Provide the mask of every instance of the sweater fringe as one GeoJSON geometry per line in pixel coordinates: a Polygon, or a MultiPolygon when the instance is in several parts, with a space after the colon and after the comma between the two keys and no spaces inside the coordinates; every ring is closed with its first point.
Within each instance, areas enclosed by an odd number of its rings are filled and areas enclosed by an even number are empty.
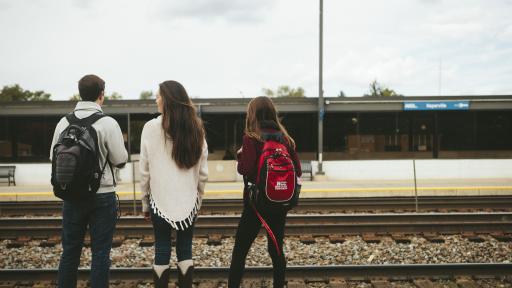
{"type": "Polygon", "coordinates": [[[183,220],[178,221],[172,220],[161,212],[157,207],[154,200],[153,199],[151,193],[150,194],[150,204],[153,211],[156,215],[163,219],[171,225],[175,230],[179,230],[181,231],[185,230],[190,227],[191,227],[197,215],[200,205],[199,201],[199,197],[196,197],[196,202],[193,209],[192,210],[188,217],[183,220]]]}

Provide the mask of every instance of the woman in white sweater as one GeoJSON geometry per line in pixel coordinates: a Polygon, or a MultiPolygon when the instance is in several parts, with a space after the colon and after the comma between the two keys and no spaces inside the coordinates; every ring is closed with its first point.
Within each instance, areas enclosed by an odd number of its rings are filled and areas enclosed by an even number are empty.
{"type": "Polygon", "coordinates": [[[178,262],[178,283],[180,288],[187,287],[192,287],[193,264],[192,259],[192,247],[193,225],[201,204],[208,173],[207,164],[207,156],[208,152],[202,120],[197,116],[195,108],[183,86],[175,81],[165,81],[159,85],[159,91],[156,98],[156,102],[160,116],[147,122],[142,130],[141,141],[140,164],[143,213],[146,220],[151,220],[153,225],[155,238],[155,256],[153,268],[155,287],[167,287],[169,280],[169,265],[171,250],[171,230],[177,230],[176,250],[178,262]]]}

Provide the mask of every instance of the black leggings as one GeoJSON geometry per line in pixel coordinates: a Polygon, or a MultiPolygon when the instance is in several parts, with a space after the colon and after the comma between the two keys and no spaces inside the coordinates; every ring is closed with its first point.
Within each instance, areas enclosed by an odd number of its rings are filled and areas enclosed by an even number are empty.
{"type": "MultiPolygon", "coordinates": [[[[240,286],[245,266],[246,257],[251,246],[258,234],[262,225],[256,214],[251,206],[246,205],[243,210],[236,235],[235,244],[233,250],[228,283],[228,288],[236,288],[240,286]]],[[[273,265],[273,287],[284,287],[285,281],[286,260],[283,249],[284,230],[287,212],[277,211],[279,212],[267,212],[259,211],[262,216],[273,231],[281,251],[279,256],[271,237],[267,235],[268,245],[268,251],[271,257],[273,265]]]]}

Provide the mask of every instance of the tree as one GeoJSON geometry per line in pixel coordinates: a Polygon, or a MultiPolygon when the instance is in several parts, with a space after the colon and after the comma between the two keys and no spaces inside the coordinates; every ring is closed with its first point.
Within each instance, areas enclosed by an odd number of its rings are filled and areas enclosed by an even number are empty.
{"type": "Polygon", "coordinates": [[[264,94],[268,97],[305,97],[305,90],[301,87],[294,88],[290,88],[290,86],[286,85],[282,85],[278,87],[276,91],[271,90],[273,89],[263,88],[262,90],[264,94]]]}
{"type": "MultiPolygon", "coordinates": [[[[110,95],[105,95],[105,100],[122,100],[123,96],[116,92],[114,92],[110,95]]],[[[75,94],[68,99],[71,101],[80,101],[82,100],[79,94],[75,94]]]]}
{"type": "Polygon", "coordinates": [[[110,95],[105,95],[105,100],[122,100],[123,96],[120,94],[116,92],[112,92],[112,94],[110,95]]]}
{"type": "Polygon", "coordinates": [[[345,97],[345,94],[341,89],[338,95],[338,97],[345,97]]]}
{"type": "Polygon", "coordinates": [[[400,96],[401,96],[393,90],[387,87],[384,87],[375,80],[370,83],[370,94],[366,94],[363,96],[387,97],[400,96]]]}
{"type": "Polygon", "coordinates": [[[140,94],[139,99],[143,100],[147,100],[155,98],[154,97],[153,92],[149,90],[147,91],[142,91],[140,94]]]}
{"type": "Polygon", "coordinates": [[[51,95],[41,90],[36,91],[32,92],[28,90],[24,90],[19,84],[13,84],[15,85],[7,86],[9,85],[4,86],[0,92],[0,101],[51,101],[51,95]]]}

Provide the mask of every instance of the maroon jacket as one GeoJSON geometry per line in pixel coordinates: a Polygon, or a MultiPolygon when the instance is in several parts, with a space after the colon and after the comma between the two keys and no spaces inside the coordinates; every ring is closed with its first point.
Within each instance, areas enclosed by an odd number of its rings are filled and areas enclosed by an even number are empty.
{"type": "MultiPolygon", "coordinates": [[[[262,151],[263,146],[263,142],[257,140],[246,135],[244,135],[243,138],[242,152],[237,155],[238,164],[237,167],[238,173],[244,176],[246,176],[249,182],[255,183],[257,176],[258,165],[258,161],[262,151]]],[[[296,170],[297,176],[301,177],[301,166],[296,151],[291,147],[287,145],[291,157],[296,170]]],[[[265,132],[273,133],[278,132],[278,130],[270,129],[264,129],[265,132]]]]}

